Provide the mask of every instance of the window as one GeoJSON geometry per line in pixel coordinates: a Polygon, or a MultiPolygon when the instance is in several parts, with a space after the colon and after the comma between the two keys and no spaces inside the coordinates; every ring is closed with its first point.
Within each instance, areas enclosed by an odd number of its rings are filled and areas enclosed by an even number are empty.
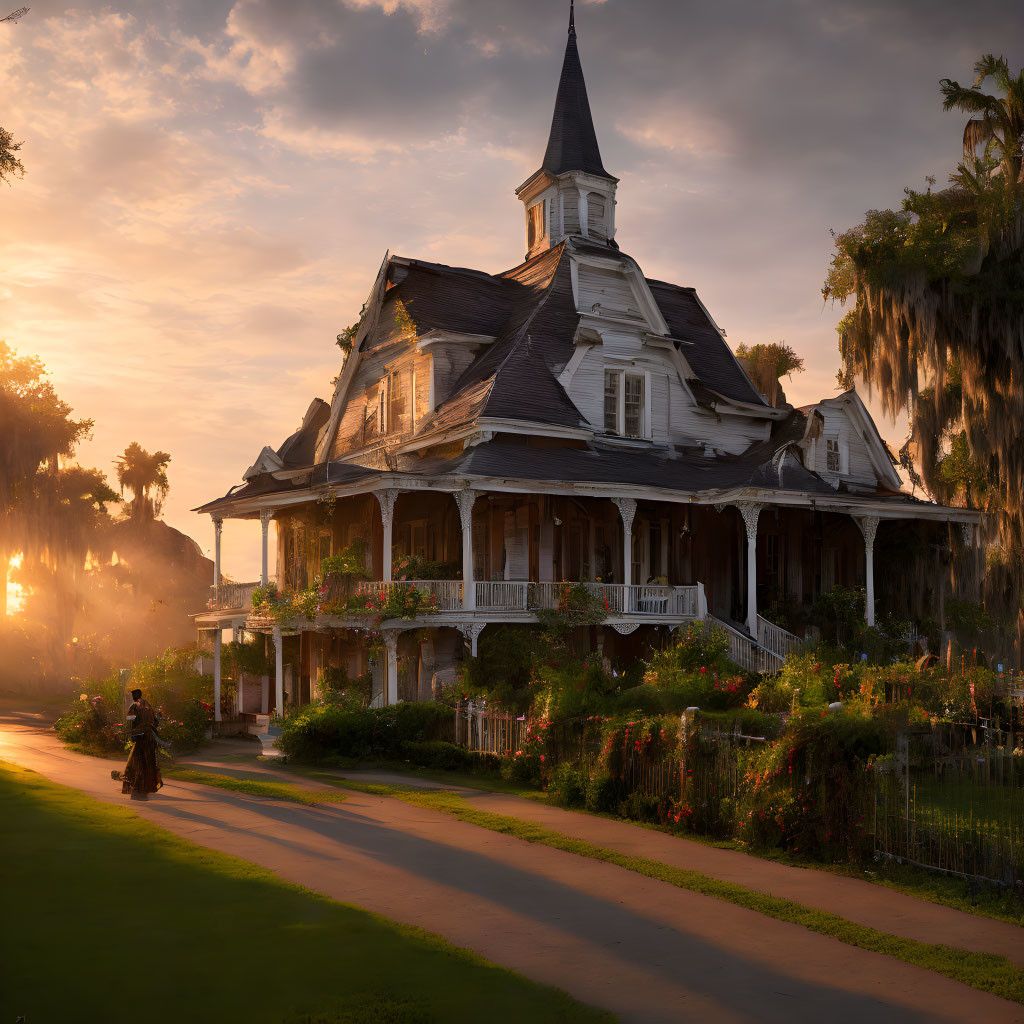
{"type": "Polygon", "coordinates": [[[643,438],[646,434],[645,376],[621,371],[605,371],[604,405],[604,426],[606,431],[628,437],[643,438]]]}
{"type": "Polygon", "coordinates": [[[606,430],[614,433],[618,433],[618,418],[620,374],[606,371],[605,376],[604,405],[604,425],[606,430]]]}
{"type": "Polygon", "coordinates": [[[587,195],[587,219],[588,235],[602,239],[606,237],[606,200],[604,196],[598,193],[592,192],[587,195]]]}
{"type": "Polygon", "coordinates": [[[826,438],[826,467],[827,471],[837,473],[841,472],[841,455],[839,442],[838,438],[826,438]]]}
{"type": "Polygon", "coordinates": [[[378,403],[378,434],[382,436],[387,433],[387,391],[385,385],[382,383],[379,390],[378,403]]]}
{"type": "Polygon", "coordinates": [[[543,200],[528,208],[528,248],[532,248],[541,241],[546,232],[545,202],[543,200]]]}
{"type": "Polygon", "coordinates": [[[637,375],[625,374],[624,422],[625,426],[623,432],[627,437],[642,437],[644,433],[644,377],[637,375]]]}

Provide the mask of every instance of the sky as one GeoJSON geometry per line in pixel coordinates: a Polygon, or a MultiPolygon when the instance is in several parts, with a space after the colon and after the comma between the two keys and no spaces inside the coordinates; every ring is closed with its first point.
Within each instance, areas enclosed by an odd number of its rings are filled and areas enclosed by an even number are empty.
{"type": "MultiPolygon", "coordinates": [[[[22,141],[26,177],[0,189],[0,336],[21,352],[42,357],[61,396],[96,425],[79,458],[112,474],[114,456],[132,441],[172,453],[166,519],[212,552],[213,526],[189,510],[236,484],[265,444],[276,446],[296,428],[313,396],[329,398],[340,360],[334,337],[356,319],[385,252],[497,272],[521,262],[525,248],[523,214],[513,190],[540,166],[567,32],[567,4],[559,0],[199,0],[66,4],[37,0],[20,23],[0,23],[0,123],[22,141]]],[[[940,78],[971,80],[973,63],[983,52],[1005,53],[1014,69],[1024,63],[1024,21],[1017,0],[881,0],[725,0],[697,5],[660,0],[579,0],[576,17],[580,50],[605,167],[619,178],[616,239],[649,276],[695,287],[732,345],[785,340],[804,357],[807,370],[783,382],[789,400],[802,404],[835,394],[837,308],[823,304],[820,292],[836,231],[857,224],[867,209],[898,206],[905,186],[923,188],[928,174],[943,182],[959,157],[963,115],[941,111],[940,78]]],[[[259,525],[227,521],[224,530],[223,570],[237,580],[259,577],[259,525]]],[[[877,416],[883,435],[898,448],[906,428],[877,416]]]]}

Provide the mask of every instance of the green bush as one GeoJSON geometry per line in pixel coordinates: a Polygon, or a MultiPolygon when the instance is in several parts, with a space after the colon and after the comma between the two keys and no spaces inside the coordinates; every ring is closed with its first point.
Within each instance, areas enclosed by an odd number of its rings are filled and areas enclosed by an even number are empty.
{"type": "Polygon", "coordinates": [[[610,813],[615,811],[621,798],[621,782],[604,769],[597,769],[591,773],[587,781],[585,800],[585,806],[588,811],[596,813],[610,813]]]}
{"type": "Polygon", "coordinates": [[[437,740],[420,741],[406,740],[401,743],[400,749],[404,758],[416,765],[443,770],[460,771],[471,771],[474,766],[474,756],[467,749],[448,742],[437,740]]]}
{"type": "Polygon", "coordinates": [[[703,667],[716,668],[727,671],[730,665],[728,661],[729,642],[727,633],[718,626],[704,622],[694,622],[689,624],[669,650],[679,668],[687,670],[698,670],[703,667]]]}
{"type": "Polygon", "coordinates": [[[828,592],[820,595],[813,604],[811,611],[811,621],[819,627],[822,638],[829,642],[844,646],[852,644],[866,627],[865,618],[866,597],[863,588],[852,588],[836,585],[828,592]]]}
{"type": "Polygon", "coordinates": [[[189,698],[179,704],[177,711],[178,718],[165,718],[158,729],[161,737],[171,742],[173,752],[178,753],[193,751],[201,745],[205,737],[205,733],[211,719],[209,706],[195,699],[189,698]]]}
{"type": "Polygon", "coordinates": [[[367,578],[367,574],[365,562],[365,541],[357,539],[348,547],[342,550],[335,555],[326,557],[321,562],[320,572],[323,582],[345,582],[367,578]]]}
{"type": "Polygon", "coordinates": [[[82,694],[72,707],[53,724],[59,738],[66,743],[98,755],[122,753],[125,748],[126,741],[120,707],[111,709],[100,693],[90,696],[82,694]]]}
{"type": "Polygon", "coordinates": [[[475,696],[485,696],[492,705],[521,713],[528,710],[533,696],[531,685],[533,670],[540,649],[537,637],[527,626],[501,626],[488,628],[480,637],[477,656],[464,659],[461,672],[461,682],[466,693],[475,696]]]}
{"type": "Polygon", "coordinates": [[[410,702],[377,709],[353,711],[334,704],[309,705],[295,711],[285,719],[278,745],[282,751],[297,760],[317,763],[333,757],[344,758],[403,758],[403,743],[432,740],[449,725],[454,715],[453,708],[434,702],[410,702]]]}
{"type": "Polygon", "coordinates": [[[588,782],[588,773],[585,769],[569,763],[563,763],[556,766],[552,774],[548,787],[548,791],[553,797],[556,802],[565,807],[581,807],[585,805],[588,782]]]}
{"type": "Polygon", "coordinates": [[[619,803],[618,812],[620,816],[631,820],[654,823],[663,820],[663,800],[654,795],[637,792],[631,792],[619,803]]]}

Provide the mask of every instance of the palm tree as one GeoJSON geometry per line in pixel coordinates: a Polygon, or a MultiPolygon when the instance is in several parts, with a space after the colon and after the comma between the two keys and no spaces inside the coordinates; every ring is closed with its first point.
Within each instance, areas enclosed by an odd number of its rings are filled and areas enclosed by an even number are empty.
{"type": "Polygon", "coordinates": [[[999,174],[1006,186],[1012,189],[1024,183],[1024,162],[1021,157],[1024,140],[1024,67],[1014,78],[1004,57],[986,53],[974,66],[976,77],[972,87],[968,88],[947,78],[939,83],[944,97],[943,109],[947,111],[954,109],[979,116],[971,118],[966,124],[963,137],[964,159],[961,172],[974,170],[979,162],[999,174]],[[982,93],[981,86],[990,77],[1003,96],[982,93]],[[979,147],[985,147],[980,162],[977,154],[979,147]]]}
{"type": "Polygon", "coordinates": [[[136,442],[132,442],[116,460],[116,474],[122,495],[126,487],[132,494],[130,517],[134,522],[140,523],[154,519],[158,515],[169,489],[169,483],[166,468],[171,459],[171,455],[160,450],[150,454],[136,442]]]}

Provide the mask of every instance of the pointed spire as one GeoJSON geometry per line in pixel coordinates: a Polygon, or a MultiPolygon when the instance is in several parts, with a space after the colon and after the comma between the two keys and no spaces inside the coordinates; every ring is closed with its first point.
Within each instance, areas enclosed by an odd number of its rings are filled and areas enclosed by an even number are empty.
{"type": "Polygon", "coordinates": [[[542,166],[544,170],[556,175],[569,171],[581,171],[606,177],[611,177],[603,167],[588,99],[577,43],[574,19],[574,0],[570,0],[568,39],[558,88],[548,144],[542,166]]]}

